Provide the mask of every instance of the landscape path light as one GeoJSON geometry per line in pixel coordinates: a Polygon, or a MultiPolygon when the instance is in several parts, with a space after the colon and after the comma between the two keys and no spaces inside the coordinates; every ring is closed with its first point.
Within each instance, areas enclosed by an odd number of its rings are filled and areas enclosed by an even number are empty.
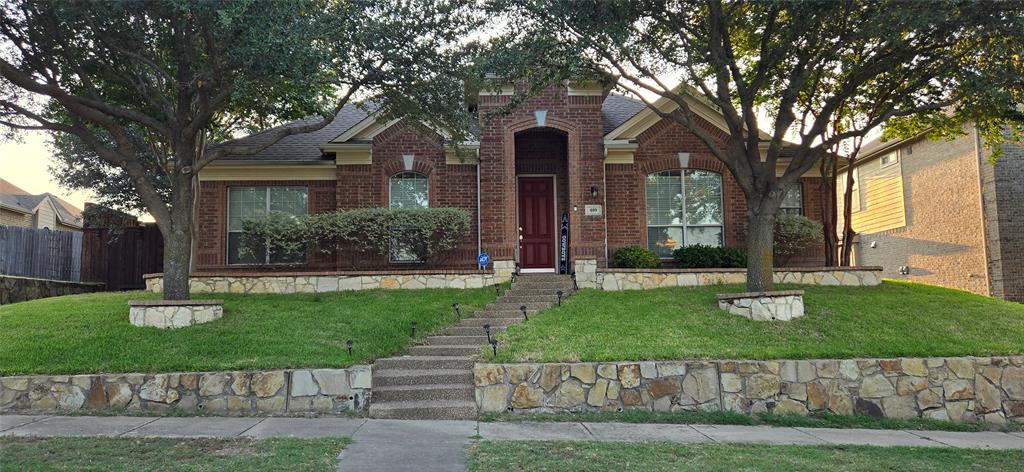
{"type": "Polygon", "coordinates": [[[520,308],[521,311],[525,320],[525,321],[529,321],[527,313],[527,306],[525,305],[521,305],[520,308]]]}

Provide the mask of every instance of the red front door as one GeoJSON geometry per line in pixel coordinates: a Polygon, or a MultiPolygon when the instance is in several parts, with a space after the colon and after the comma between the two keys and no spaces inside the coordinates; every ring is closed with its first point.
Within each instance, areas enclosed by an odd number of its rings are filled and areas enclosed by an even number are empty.
{"type": "Polygon", "coordinates": [[[554,198],[554,182],[552,177],[520,177],[518,181],[519,230],[520,242],[520,264],[523,269],[555,269],[556,240],[555,233],[554,198]]]}

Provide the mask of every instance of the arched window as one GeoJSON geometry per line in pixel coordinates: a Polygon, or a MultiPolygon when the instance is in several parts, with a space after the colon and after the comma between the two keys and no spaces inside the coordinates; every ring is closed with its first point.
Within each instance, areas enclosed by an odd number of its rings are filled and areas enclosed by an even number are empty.
{"type": "Polygon", "coordinates": [[[389,208],[403,208],[407,209],[424,208],[429,207],[428,181],[427,177],[422,174],[414,172],[401,172],[390,177],[389,192],[389,208]]]}
{"type": "Polygon", "coordinates": [[[648,247],[662,258],[671,258],[674,250],[680,247],[700,244],[719,247],[723,245],[723,221],[724,207],[721,173],[699,170],[672,170],[650,174],[646,177],[646,212],[648,247]]]}

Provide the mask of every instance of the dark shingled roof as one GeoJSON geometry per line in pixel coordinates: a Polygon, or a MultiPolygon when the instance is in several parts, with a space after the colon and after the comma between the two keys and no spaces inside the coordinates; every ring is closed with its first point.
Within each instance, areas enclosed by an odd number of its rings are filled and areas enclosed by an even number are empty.
{"type": "MultiPolygon", "coordinates": [[[[305,162],[322,160],[321,146],[331,141],[363,120],[378,107],[372,104],[366,105],[367,110],[362,109],[353,104],[342,108],[334,121],[317,131],[292,135],[284,138],[262,151],[254,155],[238,155],[226,156],[221,160],[230,161],[252,161],[256,160],[305,162]]],[[[616,128],[642,110],[646,106],[642,101],[619,94],[608,94],[602,106],[602,129],[605,134],[616,128]]],[[[269,138],[268,130],[242,138],[238,142],[257,144],[269,138]]],[[[282,127],[298,126],[317,122],[319,118],[313,117],[281,125],[282,127]]],[[[470,130],[475,136],[479,130],[470,130]]]]}
{"type": "Polygon", "coordinates": [[[73,214],[62,204],[59,198],[54,195],[47,193],[34,195],[14,194],[0,194],[0,204],[9,208],[16,208],[30,214],[46,197],[50,197],[53,206],[56,210],[59,221],[65,224],[75,226],[79,226],[83,223],[81,219],[73,214]]]}
{"type": "MultiPolygon", "coordinates": [[[[322,153],[320,146],[329,142],[366,118],[369,113],[377,108],[372,104],[363,105],[368,109],[366,111],[353,104],[343,106],[332,122],[319,130],[313,132],[290,135],[282,139],[255,155],[225,156],[222,160],[233,161],[258,160],[285,161],[317,161],[322,160],[322,153]]],[[[270,129],[241,139],[238,143],[253,144],[266,142],[270,129]]],[[[312,117],[281,125],[283,127],[302,126],[320,121],[320,117],[312,117]]]]}
{"type": "Polygon", "coordinates": [[[636,99],[622,95],[612,93],[607,96],[602,106],[602,124],[603,134],[607,134],[634,116],[646,107],[645,103],[636,99]]]}

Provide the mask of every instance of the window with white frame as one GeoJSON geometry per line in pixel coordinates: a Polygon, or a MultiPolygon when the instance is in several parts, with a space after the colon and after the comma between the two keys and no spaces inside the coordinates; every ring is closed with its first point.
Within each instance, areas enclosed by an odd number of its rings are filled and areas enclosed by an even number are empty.
{"type": "Polygon", "coordinates": [[[899,161],[898,152],[894,151],[885,155],[884,155],[879,159],[881,168],[885,168],[898,163],[899,161]]]}
{"type": "Polygon", "coordinates": [[[305,261],[305,254],[282,254],[270,251],[263,247],[254,248],[250,251],[241,251],[242,243],[241,239],[244,222],[249,219],[258,218],[270,212],[279,212],[297,216],[307,214],[308,196],[306,187],[292,186],[228,187],[228,213],[227,260],[228,264],[272,264],[299,263],[305,261]]]}
{"type": "Polygon", "coordinates": [[[680,247],[700,244],[719,247],[723,245],[724,229],[724,211],[722,177],[719,173],[700,170],[673,170],[649,174],[646,179],[646,212],[648,247],[662,258],[671,258],[674,250],[680,247]]]}
{"type": "Polygon", "coordinates": [[[786,193],[780,206],[780,211],[783,213],[787,213],[800,215],[803,214],[803,202],[802,183],[798,182],[792,185],[786,193]]]}
{"type": "MultiPolygon", "coordinates": [[[[413,172],[402,172],[391,177],[389,181],[389,208],[410,209],[429,208],[429,188],[427,176],[413,172]]],[[[414,253],[408,248],[396,242],[392,242],[390,252],[390,258],[392,262],[420,262],[414,253]]]]}

